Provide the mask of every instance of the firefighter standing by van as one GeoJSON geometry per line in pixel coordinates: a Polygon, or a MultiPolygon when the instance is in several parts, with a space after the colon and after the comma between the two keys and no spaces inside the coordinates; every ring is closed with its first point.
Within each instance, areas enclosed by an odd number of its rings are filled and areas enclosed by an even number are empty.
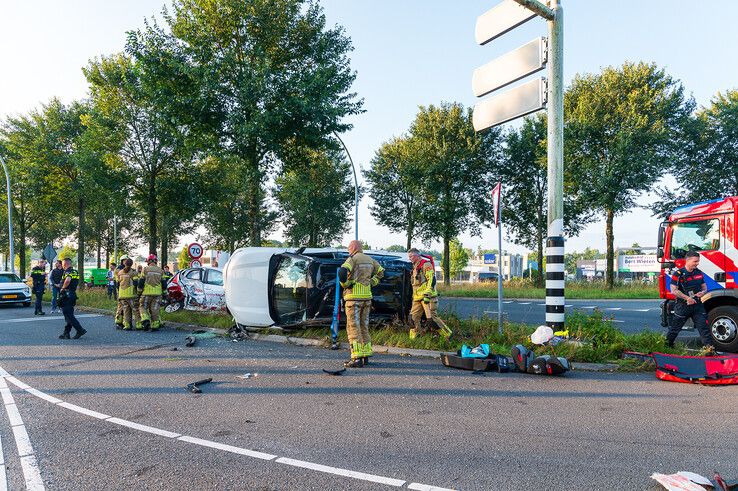
{"type": "Polygon", "coordinates": [[[698,268],[700,257],[696,251],[688,251],[685,256],[685,266],[679,269],[672,275],[670,288],[671,292],[676,298],[673,315],[667,335],[667,345],[672,348],[677,337],[687,320],[691,318],[695,327],[698,331],[703,345],[708,349],[712,347],[712,340],[708,325],[708,317],[704,306],[701,301],[701,297],[707,292],[707,285],[704,279],[704,273],[698,268]]]}
{"type": "Polygon", "coordinates": [[[424,313],[429,323],[434,324],[438,330],[440,335],[448,339],[453,334],[451,330],[437,314],[438,306],[438,294],[435,288],[435,272],[431,261],[421,255],[418,249],[412,247],[408,252],[409,258],[413,264],[413,269],[411,279],[413,291],[413,300],[410,315],[413,326],[409,332],[410,339],[414,339],[422,333],[421,322],[424,313]]]}
{"type": "MultiPolygon", "coordinates": [[[[138,306],[135,304],[136,300],[136,287],[134,283],[135,270],[132,269],[133,262],[129,257],[123,260],[124,269],[118,271],[117,275],[119,287],[118,294],[118,298],[122,311],[122,329],[127,330],[131,330],[133,325],[134,311],[138,311],[138,306]]],[[[135,318],[139,317],[136,314],[135,318]]]]}
{"type": "Polygon", "coordinates": [[[377,285],[384,274],[384,270],[378,262],[362,252],[362,245],[360,241],[354,239],[348,246],[349,256],[339,269],[339,279],[344,291],[345,308],[348,340],[351,347],[351,359],[343,364],[348,368],[358,368],[368,364],[368,358],[372,356],[373,352],[369,330],[369,317],[372,301],[372,295],[371,288],[377,285]]]}
{"type": "Polygon", "coordinates": [[[142,322],[143,330],[158,330],[160,327],[159,312],[162,293],[162,284],[163,270],[157,266],[158,258],[153,254],[148,256],[147,261],[147,265],[143,270],[142,275],[143,289],[140,304],[140,315],[142,322]]]}

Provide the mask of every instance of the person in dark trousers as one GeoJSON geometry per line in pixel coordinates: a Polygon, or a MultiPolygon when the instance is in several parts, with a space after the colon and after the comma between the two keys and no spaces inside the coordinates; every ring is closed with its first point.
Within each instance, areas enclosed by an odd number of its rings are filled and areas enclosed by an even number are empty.
{"type": "Polygon", "coordinates": [[[35,310],[34,315],[46,315],[43,311],[42,304],[43,295],[45,291],[46,275],[45,269],[46,263],[44,259],[38,261],[37,265],[33,267],[31,271],[32,285],[32,291],[35,296],[35,310]]]}
{"type": "Polygon", "coordinates": [[[108,299],[113,299],[117,300],[117,290],[115,282],[115,274],[117,266],[115,262],[110,263],[110,268],[107,272],[107,295],[108,299]]]}
{"type": "Polygon", "coordinates": [[[704,273],[697,268],[700,260],[699,254],[694,251],[688,251],[685,256],[685,266],[679,269],[671,276],[670,292],[676,297],[674,312],[667,335],[667,342],[669,347],[673,347],[677,337],[687,320],[691,318],[705,348],[712,348],[712,340],[708,325],[707,313],[701,299],[707,291],[707,286],[704,279],[704,273]]]}
{"type": "Polygon", "coordinates": [[[62,283],[59,295],[59,303],[66,322],[63,334],[58,337],[61,339],[70,339],[70,332],[73,327],[76,332],[73,338],[78,339],[86,333],[73,313],[77,298],[76,290],[79,283],[79,274],[77,270],[72,267],[71,259],[67,258],[63,260],[64,272],[62,283]]]}
{"type": "Polygon", "coordinates": [[[58,295],[61,288],[62,277],[64,272],[61,260],[57,260],[54,269],[52,269],[49,275],[49,283],[51,284],[52,294],[52,306],[51,313],[53,314],[58,312],[58,295]]]}

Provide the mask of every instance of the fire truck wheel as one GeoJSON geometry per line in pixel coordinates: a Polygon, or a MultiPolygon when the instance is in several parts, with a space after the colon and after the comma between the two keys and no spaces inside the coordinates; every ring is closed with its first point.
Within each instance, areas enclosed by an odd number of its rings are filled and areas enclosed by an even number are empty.
{"type": "Polygon", "coordinates": [[[738,307],[732,306],[720,306],[709,311],[708,318],[711,334],[717,350],[731,352],[738,352],[738,307]]]}

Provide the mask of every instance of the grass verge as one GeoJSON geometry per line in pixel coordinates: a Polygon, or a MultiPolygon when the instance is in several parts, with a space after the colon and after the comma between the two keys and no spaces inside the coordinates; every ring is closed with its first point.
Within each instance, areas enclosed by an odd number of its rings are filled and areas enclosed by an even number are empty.
{"type": "MultiPolygon", "coordinates": [[[[658,285],[633,284],[629,285],[617,285],[610,290],[601,284],[580,282],[567,282],[566,287],[566,298],[571,299],[659,299],[658,285]]],[[[455,297],[497,298],[497,283],[457,283],[450,286],[437,285],[442,296],[455,297]]],[[[524,298],[541,299],[545,298],[545,289],[536,287],[528,280],[514,280],[503,283],[503,297],[508,298],[524,298]]]]}
{"type": "MultiPolygon", "coordinates": [[[[681,345],[673,349],[667,348],[665,337],[660,333],[649,331],[627,335],[615,327],[599,310],[587,315],[577,312],[567,315],[567,327],[574,342],[564,343],[558,346],[542,348],[531,344],[528,338],[535,328],[524,324],[505,323],[503,333],[499,333],[496,319],[484,318],[461,319],[453,314],[443,314],[444,319],[455,334],[451,341],[428,333],[411,340],[408,336],[408,328],[398,323],[372,328],[372,344],[405,348],[452,352],[458,350],[463,343],[472,346],[487,342],[494,353],[509,354],[512,346],[522,344],[534,350],[538,354],[553,354],[566,357],[571,361],[600,363],[617,361],[625,370],[638,370],[638,366],[633,361],[619,361],[623,351],[658,352],[681,354],[687,353],[681,345]]],[[[231,317],[223,313],[183,311],[167,313],[162,310],[162,320],[225,329],[234,325],[231,317]]],[[[108,299],[103,289],[87,289],[79,293],[78,305],[115,311],[116,301],[108,299]]],[[[289,332],[289,336],[329,340],[329,330],[326,326],[309,328],[289,332]]],[[[340,329],[339,341],[347,342],[346,329],[340,329]]],[[[45,299],[50,300],[48,293],[45,299]]]]}

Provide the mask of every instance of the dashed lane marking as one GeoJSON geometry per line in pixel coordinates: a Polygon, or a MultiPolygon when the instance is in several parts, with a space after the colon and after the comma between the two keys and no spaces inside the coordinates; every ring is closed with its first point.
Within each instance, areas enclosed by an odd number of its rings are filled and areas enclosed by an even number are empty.
{"type": "MultiPolygon", "coordinates": [[[[25,322],[44,321],[48,321],[52,320],[57,321],[63,321],[63,317],[51,316],[37,316],[30,318],[20,318],[4,320],[0,321],[0,322],[5,323],[20,323],[25,322]]],[[[102,314],[81,314],[74,317],[79,318],[87,318],[102,317],[102,314]]]]}
{"type": "MultiPolygon", "coordinates": [[[[9,376],[5,371],[0,368],[0,392],[2,396],[4,406],[9,419],[12,431],[21,463],[21,468],[24,478],[27,491],[43,491],[45,487],[41,476],[40,471],[30,439],[13,397],[7,385],[6,379],[14,378],[9,376]]],[[[3,462],[2,483],[0,489],[5,486],[7,490],[7,482],[5,474],[5,467],[3,462]]]]}
{"type": "Polygon", "coordinates": [[[613,307],[611,308],[605,308],[602,310],[615,311],[619,311],[623,309],[619,307],[613,307]]]}
{"type": "MultiPolygon", "coordinates": [[[[136,430],[205,447],[229,452],[254,458],[291,466],[344,477],[383,484],[395,487],[402,487],[407,485],[407,489],[422,491],[453,491],[451,489],[417,483],[409,483],[404,480],[329,466],[321,464],[288,458],[189,436],[109,416],[102,413],[68,403],[36,389],[17,379],[0,367],[0,392],[4,400],[15,406],[12,395],[7,387],[6,380],[19,388],[36,397],[56,405],[83,415],[93,417],[107,422],[124,426],[136,430]]],[[[21,462],[28,490],[35,491],[44,489],[38,468],[28,436],[23,426],[13,426],[17,444],[20,440],[19,453],[22,447],[26,455],[21,455],[21,462]],[[22,428],[17,434],[15,428],[22,428]],[[35,471],[37,479],[32,479],[35,471]]]]}

